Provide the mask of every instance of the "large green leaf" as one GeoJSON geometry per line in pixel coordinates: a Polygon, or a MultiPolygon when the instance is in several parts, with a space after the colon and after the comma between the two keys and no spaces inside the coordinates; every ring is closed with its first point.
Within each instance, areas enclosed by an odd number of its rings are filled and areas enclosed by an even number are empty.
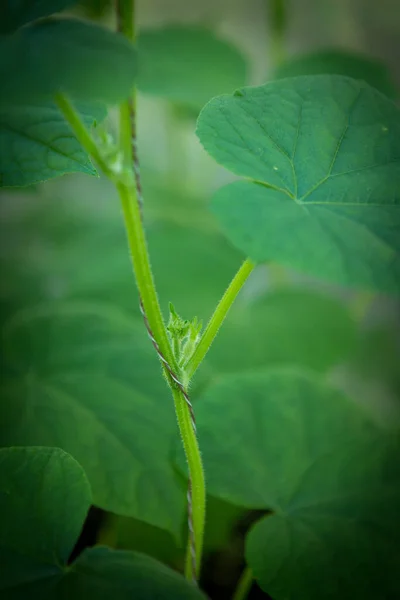
{"type": "Polygon", "coordinates": [[[219,39],[209,30],[192,26],[171,26],[156,30],[145,30],[140,33],[138,44],[138,58],[139,66],[138,83],[139,89],[146,93],[162,97],[179,104],[198,110],[211,98],[223,93],[230,92],[246,83],[246,62],[238,50],[228,42],[219,39]]]}
{"type": "Polygon", "coordinates": [[[77,0],[3,0],[0,9],[0,34],[7,34],[30,22],[40,18],[46,17],[63,10],[76,3],[77,0]]]}
{"type": "Polygon", "coordinates": [[[142,323],[111,306],[70,302],[53,304],[20,311],[5,323],[3,331],[3,352],[2,401],[0,411],[0,446],[44,445],[60,447],[76,458],[84,468],[91,484],[95,504],[114,513],[132,516],[165,529],[179,537],[184,516],[185,490],[173,467],[170,457],[171,447],[178,434],[173,405],[154,352],[142,323]]]}
{"type": "Polygon", "coordinates": [[[2,81],[0,105],[12,106],[16,104],[23,106],[50,98],[60,91],[67,93],[77,100],[88,101],[103,101],[109,104],[117,103],[130,95],[134,82],[136,70],[136,56],[134,46],[121,35],[89,23],[67,19],[49,19],[39,21],[18,31],[11,36],[0,38],[0,76],[2,81]]]}
{"type": "Polygon", "coordinates": [[[197,133],[206,150],[220,163],[237,174],[253,180],[235,182],[217,191],[211,206],[224,231],[235,245],[257,262],[274,261],[314,276],[337,283],[394,292],[400,292],[400,249],[398,231],[400,224],[400,112],[395,104],[365,83],[335,75],[317,75],[276,81],[260,87],[249,88],[212,100],[203,110],[199,118],[197,133]]]}
{"type": "Polygon", "coordinates": [[[209,492],[226,500],[251,508],[270,509],[273,514],[258,522],[251,531],[247,545],[247,558],[258,582],[275,599],[316,599],[389,598],[399,586],[395,565],[400,566],[396,539],[400,532],[397,514],[400,497],[400,476],[398,460],[398,439],[379,431],[351,401],[313,377],[290,369],[222,377],[206,390],[195,406],[200,442],[209,492]]]}
{"type": "MultiPolygon", "coordinates": [[[[96,172],[87,154],[77,140],[56,106],[52,103],[48,102],[40,104],[0,108],[0,186],[24,186],[36,183],[71,172],[78,171],[95,176],[96,172]]],[[[100,105],[83,105],[78,107],[84,121],[88,127],[105,117],[105,109],[100,105]]]]}
{"type": "Polygon", "coordinates": [[[238,300],[232,308],[209,352],[206,359],[215,374],[247,370],[269,365],[296,364],[322,371],[346,360],[355,350],[358,339],[355,322],[344,304],[325,294],[301,288],[285,288],[271,292],[252,302],[242,302],[238,300]]]}
{"type": "Polygon", "coordinates": [[[138,600],[169,599],[200,599],[205,597],[196,588],[184,580],[181,576],[146,556],[130,552],[114,551],[104,547],[97,547],[85,550],[73,564],[66,566],[69,556],[76,542],[90,504],[90,489],[83,470],[73,458],[58,448],[9,448],[0,450],[0,518],[2,535],[0,548],[1,568],[0,588],[3,600],[21,600],[28,597],[34,600],[58,600],[95,598],[105,600],[111,596],[117,600],[127,600],[133,597],[138,600]]]}
{"type": "Polygon", "coordinates": [[[329,49],[321,51],[309,53],[304,55],[296,56],[289,59],[277,67],[272,74],[271,79],[278,79],[308,75],[330,74],[337,75],[341,75],[364,81],[381,92],[390,97],[396,97],[396,90],[389,72],[385,64],[371,57],[338,49],[329,49]]]}

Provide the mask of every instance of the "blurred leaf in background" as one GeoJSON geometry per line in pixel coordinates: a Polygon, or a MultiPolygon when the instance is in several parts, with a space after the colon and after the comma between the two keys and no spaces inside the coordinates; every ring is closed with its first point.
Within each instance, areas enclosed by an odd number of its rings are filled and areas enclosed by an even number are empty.
{"type": "Polygon", "coordinates": [[[232,44],[217,37],[212,31],[196,26],[185,26],[175,25],[153,30],[141,30],[138,40],[138,60],[139,64],[138,87],[142,92],[160,97],[193,110],[198,113],[204,104],[213,97],[223,93],[231,92],[247,83],[247,66],[244,57],[232,44]]]}
{"type": "Polygon", "coordinates": [[[328,74],[339,75],[350,77],[364,81],[384,94],[391,98],[395,98],[398,91],[395,86],[389,70],[384,63],[376,59],[368,57],[359,53],[353,53],[339,49],[328,49],[301,55],[297,55],[287,60],[278,66],[271,74],[270,79],[281,79],[289,77],[294,77],[310,75],[328,74]]]}
{"type": "Polygon", "coordinates": [[[77,0],[21,0],[17,1],[13,0],[2,0],[0,8],[0,35],[9,34],[21,27],[29,23],[38,19],[47,17],[71,7],[75,4],[77,0]]]}

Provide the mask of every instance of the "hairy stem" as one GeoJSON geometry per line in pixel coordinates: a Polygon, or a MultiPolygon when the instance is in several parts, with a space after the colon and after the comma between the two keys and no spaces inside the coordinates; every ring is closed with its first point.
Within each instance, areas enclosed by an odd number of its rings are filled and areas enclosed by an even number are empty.
{"type": "Polygon", "coordinates": [[[245,600],[252,586],[253,581],[253,577],[251,569],[247,566],[242,573],[233,596],[231,600],[245,600]]]}
{"type": "MultiPolygon", "coordinates": [[[[195,560],[187,561],[186,571],[187,578],[195,578],[200,569],[204,530],[205,494],[204,474],[192,416],[190,410],[191,406],[184,388],[174,374],[179,372],[168,337],[155,288],[137,194],[133,175],[130,179],[133,183],[127,183],[127,178],[116,175],[100,154],[99,150],[82,120],[69,100],[64,95],[57,95],[55,99],[62,113],[75,135],[89,155],[93,157],[100,168],[116,185],[121,202],[132,263],[147,328],[163,366],[169,384],[173,393],[179,427],[188,462],[191,486],[197,507],[192,507],[195,556],[195,560]],[[196,572],[192,567],[196,563],[196,572]]],[[[120,120],[130,130],[129,111],[124,103],[120,112],[126,116],[120,120]]]]}
{"type": "Polygon", "coordinates": [[[249,259],[245,260],[228,287],[216,308],[216,309],[206,327],[194,352],[185,369],[187,378],[190,380],[203,360],[229,311],[240,290],[251,273],[255,266],[249,259]]]}
{"type": "MultiPolygon", "coordinates": [[[[139,162],[137,152],[136,113],[136,94],[134,89],[131,98],[120,105],[120,142],[125,164],[129,167],[133,177],[134,184],[131,189],[123,185],[118,186],[122,205],[130,250],[140,297],[140,306],[149,336],[160,359],[168,382],[172,391],[178,423],[189,468],[188,501],[188,519],[189,535],[185,574],[188,579],[196,580],[199,575],[203,542],[206,498],[204,473],[196,435],[196,428],[193,408],[187,393],[187,389],[181,381],[179,368],[169,339],[158,301],[150,264],[143,223],[142,206],[143,201],[142,194],[139,162]]],[[[117,0],[116,7],[118,29],[133,42],[135,41],[135,11],[134,0],[117,0]]]]}

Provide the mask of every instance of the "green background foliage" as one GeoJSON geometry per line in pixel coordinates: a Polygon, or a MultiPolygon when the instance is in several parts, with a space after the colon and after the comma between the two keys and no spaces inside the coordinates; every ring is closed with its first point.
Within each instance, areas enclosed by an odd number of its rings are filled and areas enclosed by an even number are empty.
{"type": "MultiPolygon", "coordinates": [[[[122,39],[103,28],[114,25],[105,2],[83,1],[77,9],[61,2],[25,2],[25,12],[9,12],[2,20],[0,66],[3,85],[0,101],[0,170],[2,187],[28,186],[21,190],[3,189],[0,201],[0,291],[2,351],[1,362],[0,447],[19,446],[1,450],[0,518],[6,542],[2,547],[2,586],[35,576],[37,597],[109,597],[202,597],[150,556],[182,572],[186,534],[185,477],[172,402],[140,317],[116,191],[101,177],[84,178],[96,170],[46,96],[63,87],[71,93],[88,126],[98,135],[117,131],[115,113],[104,122],[104,104],[113,104],[129,93],[137,71],[140,154],[150,255],[164,316],[170,300],[184,318],[198,317],[206,322],[247,252],[260,262],[241,293],[191,386],[209,488],[203,579],[223,580],[211,597],[230,592],[246,559],[260,587],[274,599],[392,598],[400,593],[395,576],[399,568],[397,546],[399,383],[398,303],[381,293],[398,291],[399,116],[393,102],[365,84],[334,76],[354,77],[395,98],[397,86],[381,63],[353,51],[370,49],[374,35],[363,45],[343,2],[330,9],[319,1],[291,3],[292,55],[275,69],[261,11],[248,9],[248,2],[209,1],[196,5],[150,1],[140,5],[138,58],[122,39]],[[69,569],[65,567],[91,504],[101,508],[104,520],[94,533],[99,546],[82,552],[69,569]],[[101,12],[101,24],[90,27],[90,45],[71,46],[71,27],[80,41],[89,31],[87,23],[71,19],[101,12]],[[29,16],[47,16],[68,7],[67,20],[50,19],[29,29],[19,29],[29,16]],[[195,138],[194,119],[203,105],[218,94],[228,94],[206,105],[197,130],[211,158],[195,138]],[[39,38],[42,57],[20,57],[39,38]],[[319,207],[295,204],[310,190],[319,207]],[[331,75],[288,82],[283,77],[321,74],[331,75]],[[236,88],[268,82],[267,86],[234,94],[236,88]],[[286,156],[296,139],[296,155],[291,162],[286,156]],[[11,507],[9,490],[22,490],[11,507]],[[314,188],[328,173],[333,159],[332,178],[314,188]],[[300,98],[305,100],[297,136],[300,98]],[[348,287],[372,288],[371,296],[348,287]],[[264,182],[236,181],[236,175],[264,182]],[[64,176],[42,185],[44,178],[64,176]]],[[[2,590],[7,599],[26,597],[27,586],[2,590]]],[[[369,31],[363,2],[362,27],[369,31]]]]}

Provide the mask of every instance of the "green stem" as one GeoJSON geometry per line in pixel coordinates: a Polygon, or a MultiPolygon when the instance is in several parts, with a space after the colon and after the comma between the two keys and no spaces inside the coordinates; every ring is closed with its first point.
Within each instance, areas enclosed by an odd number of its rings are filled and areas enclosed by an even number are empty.
{"type": "MultiPolygon", "coordinates": [[[[175,405],[175,409],[188,466],[189,475],[191,482],[192,502],[192,513],[195,541],[197,576],[200,576],[200,569],[203,546],[206,505],[206,487],[202,462],[200,453],[196,437],[194,433],[190,416],[187,405],[182,395],[176,387],[171,387],[175,405]]],[[[185,577],[190,580],[193,579],[190,543],[187,546],[185,566],[185,577]]]]}
{"type": "Polygon", "coordinates": [[[284,61],[286,56],[285,39],[284,39],[287,21],[286,6],[286,0],[266,0],[267,1],[269,16],[269,37],[270,41],[269,48],[271,62],[274,69],[284,61]]]}
{"type": "MultiPolygon", "coordinates": [[[[169,341],[156,292],[151,269],[145,234],[143,228],[135,184],[128,184],[117,177],[104,160],[84,124],[67,98],[59,94],[55,99],[61,111],[77,138],[88,153],[94,157],[99,166],[110,179],[115,182],[120,196],[131,257],[137,285],[149,325],[160,350],[174,372],[179,372],[176,363],[169,341]]],[[[193,494],[193,518],[194,524],[197,568],[200,569],[204,530],[205,494],[204,476],[199,449],[196,436],[191,425],[189,410],[182,392],[176,386],[169,374],[165,371],[170,386],[173,394],[178,422],[188,462],[193,494]]],[[[126,119],[127,115],[125,103],[120,111],[125,115],[121,120],[125,127],[131,126],[126,119]]],[[[188,578],[192,578],[191,564],[187,564],[186,572],[188,578]]],[[[123,139],[128,140],[126,134],[123,139]]]]}
{"type": "Polygon", "coordinates": [[[122,184],[118,184],[117,187],[121,202],[124,218],[126,232],[135,276],[137,285],[149,325],[162,353],[173,369],[176,368],[174,357],[172,352],[158,299],[155,288],[150,262],[144,230],[142,224],[140,210],[135,185],[129,186],[122,184]]]}
{"type": "Polygon", "coordinates": [[[255,266],[249,259],[245,260],[228,287],[216,308],[201,337],[196,349],[186,367],[186,376],[189,382],[200,365],[209,349],[223,322],[226,317],[228,312],[239,292],[255,266]]]}
{"type": "MultiPolygon", "coordinates": [[[[162,353],[167,360],[174,373],[179,374],[179,370],[169,342],[154,286],[146,243],[136,196],[124,186],[120,186],[119,190],[124,214],[125,224],[136,280],[149,324],[155,339],[162,353]]],[[[196,436],[192,426],[189,409],[182,393],[177,387],[171,378],[170,374],[164,369],[168,381],[173,395],[176,414],[189,469],[189,475],[192,487],[192,513],[195,538],[196,558],[198,574],[200,570],[204,532],[205,512],[205,481],[200,452],[196,436]]],[[[193,579],[192,566],[190,558],[190,550],[188,548],[185,573],[188,579],[193,579]]]]}
{"type": "MultiPolygon", "coordinates": [[[[131,100],[120,105],[120,142],[125,164],[129,165],[131,174],[134,170],[134,185],[129,189],[122,185],[118,186],[124,214],[125,223],[133,265],[140,296],[156,347],[157,353],[159,349],[177,378],[180,372],[168,335],[159,304],[152,273],[143,225],[139,197],[140,189],[138,157],[133,154],[136,150],[136,93],[133,89],[131,100]]],[[[200,572],[205,516],[205,482],[200,452],[188,405],[184,395],[174,381],[171,374],[162,361],[165,375],[172,391],[179,428],[188,464],[191,492],[192,523],[193,523],[197,573],[193,573],[193,566],[191,558],[191,540],[189,535],[185,574],[188,579],[195,579],[200,572]]],[[[135,25],[135,0],[117,0],[118,28],[133,44],[136,40],[135,25]]]]}
{"type": "Polygon", "coordinates": [[[73,105],[65,95],[58,93],[54,98],[57,105],[66,120],[69,124],[80,144],[84,147],[87,152],[94,160],[100,169],[110,180],[115,181],[116,176],[102,155],[99,149],[85,125],[79,114],[75,109],[73,105]]]}
{"type": "Polygon", "coordinates": [[[253,581],[253,575],[251,569],[247,566],[242,573],[233,596],[231,600],[245,600],[251,588],[253,581]]]}

